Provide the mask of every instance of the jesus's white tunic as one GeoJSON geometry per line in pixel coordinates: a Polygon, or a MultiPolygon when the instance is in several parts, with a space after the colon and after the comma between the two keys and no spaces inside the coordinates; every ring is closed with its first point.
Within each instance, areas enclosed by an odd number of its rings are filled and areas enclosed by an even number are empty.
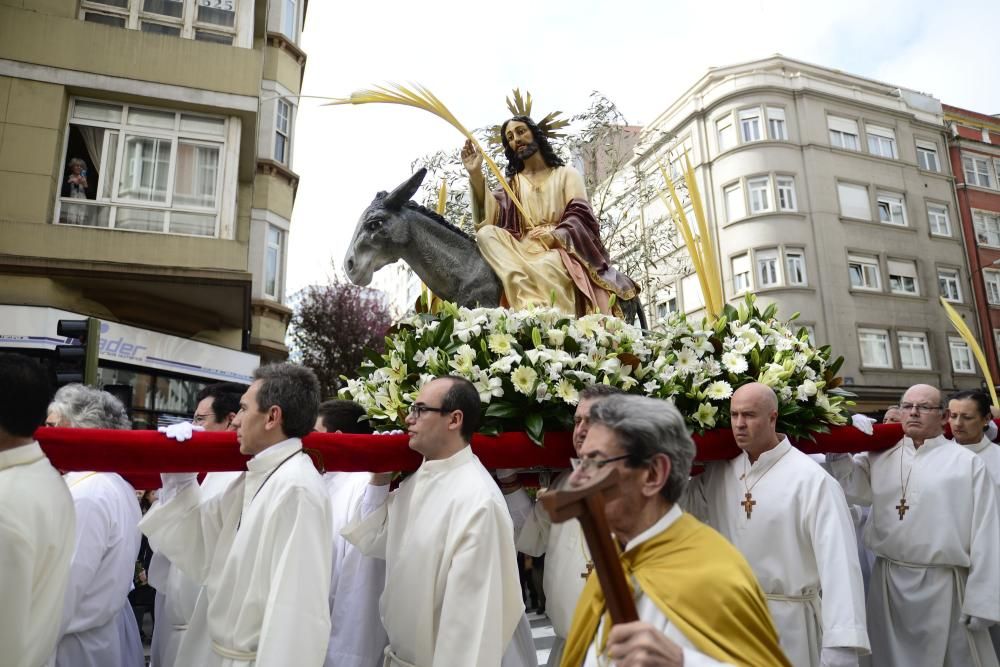
{"type": "Polygon", "coordinates": [[[288,666],[319,667],[325,658],[330,626],[328,599],[332,555],[331,510],[322,479],[296,437],[271,446],[247,462],[247,472],[220,495],[202,503],[195,475],[164,475],[164,491],[173,497],[148,511],[140,525],[155,550],[164,552],[174,566],[205,586],[194,611],[192,624],[183,638],[176,664],[203,667],[283,667],[288,666]]]}
{"type": "Polygon", "coordinates": [[[874,665],[991,666],[998,665],[987,631],[971,633],[959,623],[961,613],[994,621],[1000,621],[1000,520],[992,481],[980,457],[940,435],[917,448],[907,436],[888,451],[831,459],[831,466],[852,501],[873,506],[865,531],[866,542],[876,555],[868,606],[874,665]],[[901,521],[898,510],[904,485],[907,509],[901,521]]]}
{"type": "Polygon", "coordinates": [[[324,481],[331,500],[333,541],[333,561],[329,602],[331,613],[331,633],[326,655],[325,667],[375,667],[381,663],[388,640],[380,618],[378,604],[384,587],[386,562],[382,559],[366,556],[342,536],[341,532],[355,515],[367,516],[384,502],[388,492],[389,485],[375,487],[368,493],[371,475],[367,473],[331,472],[324,475],[324,481]]]}
{"type": "MultiPolygon", "coordinates": [[[[181,643],[194,614],[198,597],[202,590],[202,586],[183,573],[179,568],[172,567],[168,558],[157,551],[151,559],[148,575],[149,584],[156,589],[155,608],[156,620],[150,649],[151,664],[155,667],[180,667],[176,661],[181,643]]],[[[242,474],[237,472],[216,472],[207,474],[200,487],[202,503],[220,494],[242,474]]],[[[162,491],[157,503],[162,503],[169,499],[168,494],[162,491]]]]}
{"type": "Polygon", "coordinates": [[[36,442],[0,452],[0,667],[38,667],[46,663],[54,651],[59,635],[59,619],[63,609],[75,536],[75,516],[72,498],[64,482],[36,442]]]}
{"type": "Polygon", "coordinates": [[[132,588],[141,537],[137,527],[141,513],[134,489],[116,473],[71,472],[63,476],[73,497],[76,514],[76,540],[63,612],[62,635],[59,641],[55,663],[57,667],[99,667],[113,666],[143,667],[144,657],[137,625],[127,597],[132,588]]]}
{"type": "Polygon", "coordinates": [[[358,517],[343,531],[344,536],[368,555],[387,559],[387,579],[380,607],[390,644],[387,650],[387,664],[405,667],[498,667],[523,611],[510,516],[498,487],[468,446],[447,459],[426,461],[375,511],[366,517],[358,517]]]}
{"type": "Polygon", "coordinates": [[[795,667],[818,667],[822,647],[853,648],[863,655],[870,651],[866,630],[864,596],[853,524],[843,492],[836,480],[805,454],[793,447],[786,437],[774,448],[760,455],[752,466],[745,452],[730,461],[709,463],[703,473],[690,481],[680,504],[724,535],[745,556],[764,590],[784,652],[795,667]],[[743,504],[748,485],[754,502],[749,519],[743,504]]]}

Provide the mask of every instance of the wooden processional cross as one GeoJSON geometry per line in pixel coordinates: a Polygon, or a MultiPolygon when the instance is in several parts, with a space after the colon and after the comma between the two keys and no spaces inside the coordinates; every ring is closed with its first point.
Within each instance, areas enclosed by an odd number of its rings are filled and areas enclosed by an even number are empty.
{"type": "Polygon", "coordinates": [[[539,494],[538,498],[554,523],[561,523],[575,518],[579,520],[591,555],[613,624],[626,623],[639,620],[631,587],[626,580],[604,511],[605,503],[618,495],[619,489],[618,470],[599,471],[593,479],[584,485],[572,488],[549,490],[539,494]]]}

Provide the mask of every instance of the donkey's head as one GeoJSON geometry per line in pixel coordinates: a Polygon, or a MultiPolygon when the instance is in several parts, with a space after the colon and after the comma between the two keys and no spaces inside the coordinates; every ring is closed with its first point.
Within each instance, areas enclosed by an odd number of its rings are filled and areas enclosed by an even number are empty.
{"type": "Polygon", "coordinates": [[[364,286],[369,284],[375,271],[399,259],[399,248],[407,242],[408,232],[402,214],[404,204],[410,200],[420,186],[426,174],[426,169],[422,168],[390,193],[380,192],[359,218],[351,243],[345,257],[344,266],[348,278],[355,284],[364,286]]]}

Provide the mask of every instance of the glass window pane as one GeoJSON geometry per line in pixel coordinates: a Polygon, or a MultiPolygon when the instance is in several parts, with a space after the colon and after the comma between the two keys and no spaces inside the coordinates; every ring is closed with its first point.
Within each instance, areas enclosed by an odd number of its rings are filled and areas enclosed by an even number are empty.
{"type": "Polygon", "coordinates": [[[146,33],[176,36],[180,36],[180,27],[166,25],[144,21],[141,24],[141,30],[146,33]]]}
{"type": "Polygon", "coordinates": [[[174,211],[170,215],[169,229],[170,233],[183,234],[202,236],[215,236],[216,232],[216,216],[174,211]]]}
{"type": "Polygon", "coordinates": [[[235,0],[198,0],[198,8],[197,21],[227,27],[234,27],[235,23],[235,0]]]}
{"type": "Polygon", "coordinates": [[[115,226],[119,229],[123,229],[139,231],[164,232],[164,227],[165,213],[162,211],[119,207],[117,213],[115,226]]]}
{"type": "Polygon", "coordinates": [[[73,116],[77,119],[94,120],[112,123],[120,123],[122,116],[122,108],[118,105],[112,105],[86,101],[78,100],[74,103],[74,109],[73,116]]]}
{"type": "Polygon", "coordinates": [[[143,0],[143,11],[150,12],[172,17],[179,18],[183,17],[183,2],[179,0],[143,0]]]}
{"type": "Polygon", "coordinates": [[[112,198],[113,182],[113,176],[115,172],[117,161],[118,139],[119,135],[118,132],[108,132],[107,148],[105,155],[104,173],[109,176],[102,179],[100,196],[103,200],[112,198]]]}
{"type": "Polygon", "coordinates": [[[171,141],[167,139],[133,136],[126,136],[125,145],[124,161],[119,183],[119,197],[145,201],[166,202],[167,184],[171,147],[171,141]]]}
{"type": "Polygon", "coordinates": [[[128,0],[88,0],[97,4],[101,4],[115,7],[126,8],[128,7],[128,0]]]}
{"type": "Polygon", "coordinates": [[[295,28],[297,21],[296,0],[284,0],[282,12],[282,32],[287,36],[294,40],[296,36],[296,32],[295,28]]]}
{"type": "Polygon", "coordinates": [[[220,148],[210,146],[198,145],[181,141],[178,145],[173,204],[177,206],[188,206],[214,208],[216,204],[216,186],[218,179],[220,148]]]}
{"type": "Polygon", "coordinates": [[[92,22],[110,26],[124,28],[126,23],[124,16],[111,15],[93,12],[85,12],[84,20],[88,22],[92,22]]]}
{"type": "Polygon", "coordinates": [[[228,45],[232,45],[233,39],[232,35],[222,34],[200,30],[195,30],[195,40],[200,41],[228,45]]]}
{"type": "Polygon", "coordinates": [[[84,226],[109,228],[110,207],[105,205],[80,203],[76,200],[63,200],[61,204],[59,222],[63,224],[70,224],[84,226]]]}
{"type": "Polygon", "coordinates": [[[146,127],[173,130],[175,126],[176,115],[171,112],[164,112],[138,108],[130,108],[128,116],[128,124],[146,127]]]}
{"type": "Polygon", "coordinates": [[[149,409],[153,407],[152,384],[154,379],[151,375],[123,369],[98,367],[98,384],[102,386],[110,384],[117,384],[128,385],[132,387],[132,408],[149,409]]]}
{"type": "Polygon", "coordinates": [[[162,377],[156,377],[156,392],[155,409],[159,411],[179,413],[186,415],[193,415],[197,403],[196,396],[207,383],[162,377]]]}
{"type": "Polygon", "coordinates": [[[182,132],[194,132],[204,134],[210,134],[219,136],[223,136],[225,132],[225,123],[224,119],[183,114],[180,120],[180,128],[182,132]]]}

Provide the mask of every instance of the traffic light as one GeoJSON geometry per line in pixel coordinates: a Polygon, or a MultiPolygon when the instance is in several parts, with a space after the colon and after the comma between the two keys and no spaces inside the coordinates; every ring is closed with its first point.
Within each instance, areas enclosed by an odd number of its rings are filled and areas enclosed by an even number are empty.
{"type": "Polygon", "coordinates": [[[56,381],[58,386],[73,383],[81,383],[92,386],[97,386],[98,353],[100,333],[100,322],[96,317],[77,320],[58,320],[57,335],[62,338],[76,339],[80,343],[75,345],[56,345],[56,381]]]}

